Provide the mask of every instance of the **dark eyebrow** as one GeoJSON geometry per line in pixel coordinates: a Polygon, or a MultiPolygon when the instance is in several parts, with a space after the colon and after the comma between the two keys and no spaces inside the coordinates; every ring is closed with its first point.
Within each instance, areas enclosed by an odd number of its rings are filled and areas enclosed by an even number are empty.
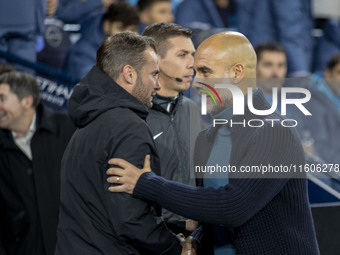
{"type": "Polygon", "coordinates": [[[196,71],[200,73],[212,73],[212,69],[209,68],[205,66],[200,66],[196,68],[196,71]]]}
{"type": "Polygon", "coordinates": [[[178,53],[191,54],[193,54],[194,56],[195,52],[194,50],[192,53],[191,52],[187,50],[181,49],[182,50],[178,50],[177,54],[178,53]]]}
{"type": "Polygon", "coordinates": [[[156,75],[160,73],[160,71],[158,70],[156,70],[152,72],[152,75],[156,75]]]}

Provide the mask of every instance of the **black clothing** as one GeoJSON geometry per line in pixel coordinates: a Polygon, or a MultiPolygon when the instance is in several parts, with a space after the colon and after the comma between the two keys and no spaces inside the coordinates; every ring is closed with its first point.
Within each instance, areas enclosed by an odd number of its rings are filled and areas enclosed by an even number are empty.
{"type": "Polygon", "coordinates": [[[31,139],[32,161],[18,148],[13,139],[11,131],[0,129],[0,236],[7,255],[17,254],[18,255],[50,255],[54,254],[56,239],[56,232],[58,219],[60,186],[60,169],[61,159],[67,144],[75,129],[69,118],[65,115],[53,113],[41,105],[39,105],[36,112],[36,131],[31,139]]]}
{"type": "MultiPolygon", "coordinates": [[[[153,100],[153,105],[147,118],[147,122],[149,126],[155,142],[157,151],[160,158],[161,171],[160,175],[164,178],[193,186],[196,184],[194,172],[190,175],[190,161],[193,156],[194,143],[198,134],[203,127],[203,125],[198,107],[194,102],[181,93],[176,97],[164,97],[157,94],[153,100]],[[190,146],[190,142],[193,144],[190,146]],[[190,154],[190,149],[192,149],[190,154]]],[[[162,208],[162,215],[169,228],[176,233],[185,233],[185,218],[162,208]]]]}
{"type": "Polygon", "coordinates": [[[155,211],[148,203],[134,198],[127,194],[109,192],[106,171],[109,167],[108,160],[113,157],[122,158],[141,168],[142,169],[146,153],[151,155],[151,169],[159,169],[159,162],[152,137],[145,121],[148,112],[145,106],[116,83],[98,68],[94,67],[76,87],[69,101],[69,114],[78,128],[71,140],[66,150],[62,161],[60,222],[58,228],[58,237],[56,254],[112,254],[117,255],[126,254],[180,254],[181,248],[175,236],[168,230],[163,222],[157,223],[155,211]]]}

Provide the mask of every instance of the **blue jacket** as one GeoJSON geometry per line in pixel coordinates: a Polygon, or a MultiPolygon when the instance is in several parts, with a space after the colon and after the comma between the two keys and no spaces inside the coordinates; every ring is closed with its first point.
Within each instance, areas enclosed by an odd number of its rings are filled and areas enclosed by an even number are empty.
{"type": "Polygon", "coordinates": [[[61,20],[67,23],[80,23],[83,21],[97,10],[101,9],[103,5],[101,0],[59,0],[59,5],[56,12],[56,16],[61,20]]]}
{"type": "Polygon", "coordinates": [[[96,54],[97,50],[104,39],[105,35],[103,31],[103,23],[102,21],[103,13],[92,16],[88,19],[82,24],[81,37],[71,48],[68,54],[64,67],[65,70],[72,76],[79,79],[83,78],[96,62],[96,54]]]}
{"type": "Polygon", "coordinates": [[[42,35],[44,31],[44,24],[46,1],[42,0],[24,0],[26,1],[18,0],[13,0],[9,1],[5,0],[0,0],[0,25],[0,38],[5,32],[27,33],[33,31],[37,35],[42,35]]]}
{"type": "Polygon", "coordinates": [[[237,0],[237,18],[238,30],[246,36],[255,47],[261,43],[273,41],[278,41],[283,45],[287,53],[289,73],[298,75],[298,72],[309,72],[310,68],[312,48],[312,44],[311,30],[313,27],[313,21],[311,17],[310,5],[309,0],[287,0],[283,1],[261,0],[237,0]]]}
{"type": "Polygon", "coordinates": [[[175,23],[185,27],[190,27],[193,22],[198,22],[207,24],[211,27],[218,28],[224,27],[224,24],[216,8],[214,1],[208,0],[184,0],[178,7],[176,12],[175,23]]]}
{"type": "Polygon", "coordinates": [[[340,115],[334,103],[324,94],[313,87],[306,88],[311,92],[311,97],[310,101],[304,104],[304,105],[313,116],[306,116],[299,110],[294,107],[287,108],[287,113],[289,117],[298,120],[298,124],[296,127],[302,141],[312,139],[308,142],[313,142],[314,153],[323,160],[328,163],[336,164],[340,164],[340,134],[339,130],[340,122],[340,115]]]}
{"type": "Polygon", "coordinates": [[[324,34],[323,35],[317,42],[316,48],[315,65],[315,71],[318,72],[318,71],[322,71],[327,68],[327,64],[330,59],[336,54],[340,52],[340,20],[338,20],[334,19],[329,21],[324,30],[324,34]]]}

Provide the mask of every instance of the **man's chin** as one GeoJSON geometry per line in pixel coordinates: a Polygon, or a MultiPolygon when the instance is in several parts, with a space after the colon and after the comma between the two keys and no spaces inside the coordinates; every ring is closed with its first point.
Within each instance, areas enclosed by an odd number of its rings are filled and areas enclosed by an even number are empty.
{"type": "Polygon", "coordinates": [[[146,106],[149,108],[152,108],[153,104],[151,101],[150,104],[149,102],[146,106]]]}

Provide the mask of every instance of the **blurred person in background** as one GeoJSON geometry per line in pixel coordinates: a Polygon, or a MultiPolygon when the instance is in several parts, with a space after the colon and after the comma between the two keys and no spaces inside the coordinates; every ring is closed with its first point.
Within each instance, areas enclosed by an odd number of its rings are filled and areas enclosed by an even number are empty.
{"type": "Polygon", "coordinates": [[[53,4],[48,5],[48,13],[52,13],[55,8],[56,1],[59,1],[58,6],[55,11],[55,16],[59,19],[66,23],[73,23],[80,24],[90,16],[94,14],[102,11],[106,11],[112,3],[119,1],[117,0],[52,0],[53,4]]]}
{"type": "Polygon", "coordinates": [[[29,74],[13,71],[0,74],[0,203],[1,207],[0,214],[0,236],[5,252],[1,255],[53,255],[56,242],[56,232],[58,220],[60,183],[60,169],[61,159],[67,144],[75,128],[67,116],[54,113],[39,103],[39,87],[35,77],[29,74]]]}
{"type": "Polygon", "coordinates": [[[83,78],[96,62],[96,52],[105,37],[124,31],[137,31],[139,20],[139,16],[135,7],[127,3],[115,3],[109,6],[107,11],[101,14],[96,14],[91,17],[82,24],[82,36],[71,48],[65,62],[64,69],[72,76],[79,79],[83,78]]]}
{"type": "Polygon", "coordinates": [[[318,73],[313,76],[314,85],[315,89],[319,91],[325,95],[336,107],[338,111],[338,112],[340,116],[340,51],[329,60],[326,69],[322,72],[324,73],[318,73]]]}
{"type": "Polygon", "coordinates": [[[0,75],[4,73],[9,72],[16,71],[15,67],[12,66],[7,64],[1,64],[0,67],[0,75]]]}
{"type": "MultiPolygon", "coordinates": [[[[0,0],[0,50],[4,52],[8,52],[31,62],[36,62],[36,54],[37,42],[42,41],[42,36],[44,29],[44,23],[46,4],[44,0],[29,0],[25,1],[15,0],[10,1],[0,0]]],[[[18,68],[29,71],[29,69],[17,66],[18,68]]],[[[1,58],[0,63],[4,62],[1,58]]]]}
{"type": "Polygon", "coordinates": [[[40,63],[46,64],[54,68],[61,70],[68,52],[72,44],[71,43],[70,36],[68,32],[64,30],[64,22],[54,16],[59,3],[58,0],[47,0],[46,15],[44,22],[45,26],[45,29],[43,37],[44,40],[42,49],[38,52],[37,57],[37,61],[40,63]]]}
{"type": "MultiPolygon", "coordinates": [[[[172,4],[172,7],[173,13],[177,13],[176,12],[178,5],[184,0],[171,0],[172,4]]],[[[134,5],[137,4],[138,0],[127,0],[130,4],[134,5]]]]}
{"type": "Polygon", "coordinates": [[[146,26],[156,23],[163,22],[169,23],[174,21],[174,17],[172,12],[171,1],[172,0],[138,0],[137,5],[138,10],[140,15],[140,21],[141,23],[139,27],[138,31],[141,35],[146,26]]]}
{"type": "Polygon", "coordinates": [[[332,57],[336,54],[340,52],[340,19],[333,18],[328,20],[324,29],[323,30],[323,35],[317,39],[315,49],[315,61],[314,59],[315,66],[314,68],[315,72],[321,72],[327,68],[327,64],[332,57]]]}
{"type": "Polygon", "coordinates": [[[208,28],[226,28],[233,27],[235,28],[236,24],[235,9],[234,0],[184,0],[178,7],[177,9],[175,22],[185,27],[192,27],[197,28],[200,26],[203,30],[203,26],[206,26],[208,28]]]}
{"type": "Polygon", "coordinates": [[[283,1],[261,0],[236,0],[237,18],[237,29],[246,36],[255,47],[261,43],[276,41],[280,43],[285,49],[287,55],[288,73],[288,77],[304,77],[310,75],[313,44],[311,33],[313,26],[313,20],[311,14],[310,0],[289,0],[283,1]]]}
{"type": "Polygon", "coordinates": [[[284,79],[287,73],[287,63],[286,54],[284,48],[279,43],[275,42],[270,42],[258,45],[255,50],[257,57],[257,69],[256,67],[257,75],[257,86],[263,90],[266,99],[271,106],[272,102],[272,90],[275,86],[279,92],[284,83],[284,79]]]}
{"type": "MultiPolygon", "coordinates": [[[[311,155],[317,156],[320,160],[330,163],[339,163],[340,161],[340,133],[337,131],[340,124],[340,116],[337,112],[335,105],[330,98],[328,98],[317,89],[310,84],[306,87],[311,93],[311,99],[303,105],[311,112],[312,116],[306,116],[298,109],[293,105],[287,105],[287,114],[285,118],[289,118],[297,120],[298,124],[296,128],[298,132],[305,151],[307,160],[319,160],[310,156],[311,155]]],[[[287,72],[287,65],[285,49],[278,42],[260,43],[255,49],[257,56],[257,86],[263,89],[266,99],[272,106],[272,96],[274,87],[278,88],[278,98],[281,98],[281,90],[282,86],[287,86],[298,87],[301,79],[285,79],[287,72]]],[[[277,112],[281,113],[281,100],[278,100],[277,112]]],[[[323,79],[313,79],[313,81],[320,81],[323,79]]],[[[314,161],[313,163],[319,163],[314,161]]]]}

